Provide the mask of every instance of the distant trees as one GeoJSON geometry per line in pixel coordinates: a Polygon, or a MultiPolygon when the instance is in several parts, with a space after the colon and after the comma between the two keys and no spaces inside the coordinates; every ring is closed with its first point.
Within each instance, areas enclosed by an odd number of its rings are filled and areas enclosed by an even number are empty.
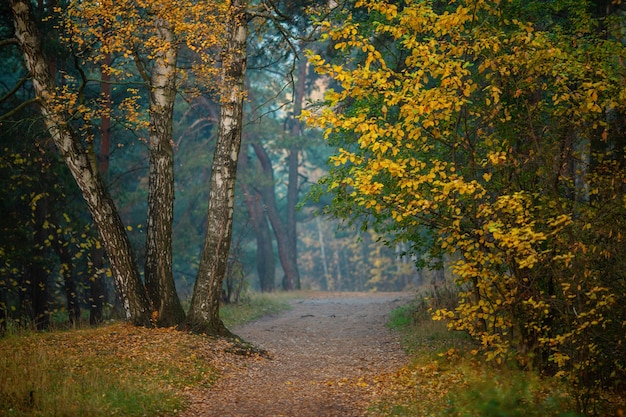
{"type": "Polygon", "coordinates": [[[331,60],[313,54],[310,58],[317,71],[333,80],[337,88],[327,91],[325,107],[306,114],[310,123],[324,129],[327,139],[341,148],[332,159],[335,167],[323,184],[334,196],[333,209],[336,214],[369,219],[367,224],[408,245],[409,253],[428,251],[433,260],[446,253],[458,259],[452,268],[462,294],[457,309],[436,311],[435,318],[447,320],[451,329],[466,331],[480,343],[477,351],[498,362],[514,359],[525,366],[568,377],[580,388],[581,410],[587,410],[596,388],[624,386],[625,369],[624,258],[626,169],[624,133],[624,9],[619,2],[589,1],[574,2],[492,1],[468,1],[452,2],[429,1],[400,4],[381,1],[359,1],[355,13],[345,13],[340,21],[323,21],[327,39],[344,58],[331,60]]]}

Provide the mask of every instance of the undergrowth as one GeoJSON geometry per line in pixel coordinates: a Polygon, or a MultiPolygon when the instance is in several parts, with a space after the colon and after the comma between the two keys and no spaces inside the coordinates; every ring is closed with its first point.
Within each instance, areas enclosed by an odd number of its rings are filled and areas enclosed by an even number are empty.
{"type": "MultiPolygon", "coordinates": [[[[410,364],[401,369],[381,387],[383,400],[374,404],[370,410],[373,416],[480,417],[577,417],[575,400],[567,386],[557,379],[542,377],[531,371],[520,370],[513,364],[497,365],[485,362],[470,353],[475,347],[472,340],[463,333],[448,331],[444,323],[432,321],[428,313],[429,303],[434,302],[432,294],[419,296],[415,301],[396,310],[391,314],[389,325],[399,331],[404,341],[404,346],[411,358],[410,364]]],[[[454,302],[452,293],[439,293],[438,304],[454,302]]]]}

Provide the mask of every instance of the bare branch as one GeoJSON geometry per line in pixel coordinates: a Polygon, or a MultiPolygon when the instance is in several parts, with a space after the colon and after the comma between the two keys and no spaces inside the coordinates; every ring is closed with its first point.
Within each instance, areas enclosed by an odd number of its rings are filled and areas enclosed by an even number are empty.
{"type": "Polygon", "coordinates": [[[11,117],[23,109],[32,104],[40,102],[38,98],[34,98],[23,102],[17,106],[15,108],[4,114],[0,115],[0,121],[7,119],[11,117]]]}
{"type": "Polygon", "coordinates": [[[27,76],[20,79],[13,88],[2,97],[0,99],[0,103],[4,102],[5,101],[19,90],[19,88],[31,77],[27,76]]]}
{"type": "Polygon", "coordinates": [[[15,38],[10,38],[6,39],[0,40],[0,47],[3,47],[11,45],[19,45],[18,42],[19,41],[15,38]]]}

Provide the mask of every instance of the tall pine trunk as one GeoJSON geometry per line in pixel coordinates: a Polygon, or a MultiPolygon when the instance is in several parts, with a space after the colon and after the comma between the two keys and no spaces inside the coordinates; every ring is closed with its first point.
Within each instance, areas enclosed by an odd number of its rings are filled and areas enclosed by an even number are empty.
{"type": "MultiPolygon", "coordinates": [[[[256,243],[256,264],[261,292],[272,292],[275,288],[275,264],[272,237],[270,228],[263,204],[262,196],[255,189],[244,182],[242,185],[246,206],[255,231],[256,243]]],[[[258,178],[255,172],[257,169],[249,167],[248,160],[249,156],[245,145],[241,150],[240,164],[239,168],[254,178],[258,178]]]]}
{"type": "Polygon", "coordinates": [[[275,194],[273,169],[271,161],[264,148],[259,143],[253,143],[253,147],[262,168],[261,183],[259,189],[264,201],[267,214],[275,234],[278,250],[279,259],[285,275],[283,281],[283,289],[288,290],[293,290],[299,281],[299,275],[295,253],[295,247],[291,245],[287,226],[287,222],[283,221],[277,207],[275,194]]]}
{"type": "Polygon", "coordinates": [[[226,269],[232,234],[232,224],[234,205],[234,192],[237,166],[242,134],[242,118],[244,91],[244,80],[246,64],[246,32],[245,0],[232,0],[227,32],[228,43],[222,55],[222,75],[220,93],[221,103],[217,142],[212,166],[206,236],[187,320],[187,327],[194,332],[227,336],[231,335],[219,317],[219,310],[223,279],[226,269]]]}
{"type": "Polygon", "coordinates": [[[123,224],[114,203],[98,173],[92,167],[85,147],[76,133],[68,124],[65,115],[59,114],[54,105],[55,85],[42,50],[40,38],[35,23],[30,2],[26,0],[10,0],[15,29],[15,36],[23,53],[26,66],[30,73],[36,95],[39,100],[42,115],[47,128],[56,146],[74,178],[85,199],[98,230],[109,259],[116,284],[124,306],[127,320],[137,325],[150,326],[150,305],[135,261],[135,257],[123,224]]]}
{"type": "Polygon", "coordinates": [[[146,234],[145,282],[148,295],[157,314],[156,321],[158,325],[167,327],[182,324],[185,318],[185,314],[177,294],[172,269],[172,233],[174,198],[174,175],[172,130],[176,85],[177,46],[169,22],[157,16],[155,20],[155,29],[159,38],[165,45],[162,51],[157,52],[151,75],[150,86],[150,162],[148,205],[148,218],[146,234]]]}

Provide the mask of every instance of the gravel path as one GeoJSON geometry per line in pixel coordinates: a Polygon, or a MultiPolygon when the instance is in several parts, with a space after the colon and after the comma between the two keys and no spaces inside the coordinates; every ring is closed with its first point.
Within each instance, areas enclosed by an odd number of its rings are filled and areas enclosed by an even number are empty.
{"type": "Polygon", "coordinates": [[[296,417],[351,416],[366,416],[366,408],[375,395],[376,380],[387,373],[392,373],[404,363],[405,357],[395,334],[386,327],[389,311],[411,300],[411,293],[319,293],[305,299],[294,301],[292,310],[265,318],[232,330],[246,340],[269,351],[271,358],[257,357],[246,358],[225,371],[225,375],[209,390],[191,393],[192,403],[184,416],[292,416],[296,417]]]}

